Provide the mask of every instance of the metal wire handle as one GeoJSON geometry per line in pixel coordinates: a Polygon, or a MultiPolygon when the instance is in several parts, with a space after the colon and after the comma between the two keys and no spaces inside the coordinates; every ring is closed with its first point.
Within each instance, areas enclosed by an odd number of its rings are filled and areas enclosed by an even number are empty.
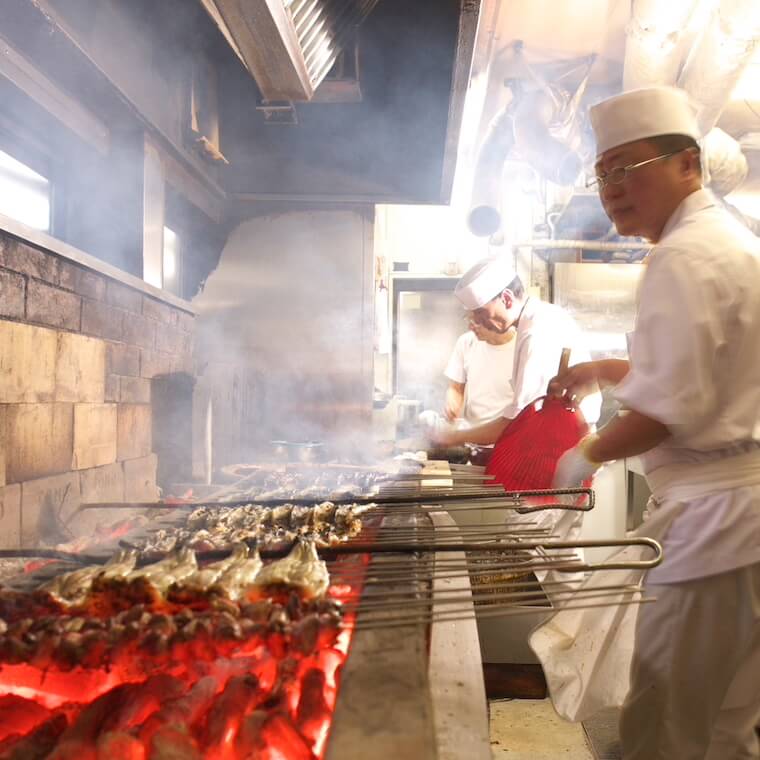
{"type": "Polygon", "coordinates": [[[520,514],[527,514],[542,511],[549,509],[564,509],[568,511],[591,511],[595,506],[595,494],[593,490],[589,488],[574,488],[572,489],[551,489],[531,492],[527,491],[518,492],[524,497],[535,496],[539,495],[544,496],[551,496],[558,495],[562,496],[571,495],[587,495],[588,499],[586,505],[580,505],[576,503],[572,504],[561,502],[543,505],[538,505],[522,507],[515,510],[520,514]]]}
{"type": "Polygon", "coordinates": [[[581,563],[573,566],[578,570],[590,570],[590,571],[619,569],[624,570],[646,570],[651,569],[661,564],[663,557],[663,550],[661,544],[654,539],[646,537],[636,537],[634,538],[570,542],[555,542],[550,547],[550,542],[543,543],[543,548],[588,548],[640,546],[651,549],[655,555],[651,560],[635,560],[593,563],[581,563]]]}

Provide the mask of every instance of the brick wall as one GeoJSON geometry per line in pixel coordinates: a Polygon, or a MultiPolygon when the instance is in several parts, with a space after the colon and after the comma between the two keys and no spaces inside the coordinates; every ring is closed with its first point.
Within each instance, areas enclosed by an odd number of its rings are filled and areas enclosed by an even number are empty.
{"type": "Polygon", "coordinates": [[[154,499],[158,494],[156,483],[157,459],[152,447],[151,383],[154,376],[193,371],[193,315],[127,285],[48,252],[31,246],[0,232],[0,549],[56,540],[59,519],[77,536],[93,530],[105,515],[99,511],[76,512],[80,502],[154,499]]]}

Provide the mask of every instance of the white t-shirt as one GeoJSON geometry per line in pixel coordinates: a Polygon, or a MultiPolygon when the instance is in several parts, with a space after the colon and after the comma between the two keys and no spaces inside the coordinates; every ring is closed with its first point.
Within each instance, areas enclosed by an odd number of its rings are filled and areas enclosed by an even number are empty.
{"type": "MultiPolygon", "coordinates": [[[[630,371],[614,392],[621,404],[668,426],[671,437],[640,457],[646,474],[669,465],[697,465],[760,447],[760,241],[719,205],[708,190],[698,190],[684,200],[668,222],[660,241],[649,256],[639,289],[636,325],[630,344],[630,371]]],[[[671,528],[666,539],[663,564],[649,573],[654,582],[675,582],[724,572],[760,561],[760,486],[725,490],[706,498],[690,500],[671,528]]]]}
{"type": "MultiPolygon", "coordinates": [[[[504,409],[503,416],[513,420],[522,409],[536,399],[546,395],[548,383],[557,374],[563,347],[571,348],[570,366],[591,360],[584,336],[575,321],[562,307],[544,302],[530,296],[526,301],[518,323],[515,341],[515,354],[512,381],[514,396],[511,403],[504,409]]],[[[601,392],[587,396],[581,403],[580,408],[587,423],[591,425],[597,422],[601,409],[601,392]]]]}
{"type": "Polygon", "coordinates": [[[465,385],[463,419],[472,427],[486,423],[500,416],[513,397],[511,382],[515,340],[499,345],[493,345],[479,339],[472,331],[468,331],[458,338],[444,373],[451,381],[465,385]]]}

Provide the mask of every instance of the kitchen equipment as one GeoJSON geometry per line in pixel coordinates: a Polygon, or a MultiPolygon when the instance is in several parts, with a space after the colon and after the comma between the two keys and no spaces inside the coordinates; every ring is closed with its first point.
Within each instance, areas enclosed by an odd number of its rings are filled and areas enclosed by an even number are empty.
{"type": "Polygon", "coordinates": [[[275,461],[302,462],[316,462],[322,460],[324,451],[324,444],[318,441],[294,442],[279,440],[271,441],[272,451],[272,455],[275,461]]]}
{"type": "Polygon", "coordinates": [[[471,454],[471,449],[466,446],[453,446],[449,447],[443,447],[427,448],[428,460],[440,460],[456,464],[465,464],[470,460],[471,454]]]}
{"type": "Polygon", "coordinates": [[[417,422],[419,415],[422,411],[422,402],[415,399],[397,399],[397,432],[400,434],[407,433],[417,426],[417,422]]]}

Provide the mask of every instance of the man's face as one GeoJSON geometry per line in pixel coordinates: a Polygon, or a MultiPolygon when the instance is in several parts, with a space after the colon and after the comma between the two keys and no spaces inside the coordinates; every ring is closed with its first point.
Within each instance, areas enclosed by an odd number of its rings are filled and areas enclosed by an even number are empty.
{"type": "Polygon", "coordinates": [[[488,330],[499,333],[506,333],[514,323],[516,317],[512,314],[513,308],[513,300],[510,295],[508,290],[504,292],[481,307],[472,311],[472,321],[476,324],[488,330]]]}
{"type": "MultiPolygon", "coordinates": [[[[628,171],[620,184],[608,183],[598,191],[605,211],[621,236],[640,236],[654,242],[658,240],[667,221],[684,196],[685,182],[684,163],[693,160],[685,150],[669,158],[657,161],[628,171]]],[[[629,166],[663,154],[656,146],[644,139],[607,150],[597,162],[595,168],[597,176],[608,175],[614,168],[629,166]]]]}
{"type": "Polygon", "coordinates": [[[478,340],[493,345],[502,345],[511,341],[515,336],[515,330],[512,328],[503,333],[488,328],[476,322],[473,317],[471,312],[470,317],[469,329],[474,333],[478,340]]]}

